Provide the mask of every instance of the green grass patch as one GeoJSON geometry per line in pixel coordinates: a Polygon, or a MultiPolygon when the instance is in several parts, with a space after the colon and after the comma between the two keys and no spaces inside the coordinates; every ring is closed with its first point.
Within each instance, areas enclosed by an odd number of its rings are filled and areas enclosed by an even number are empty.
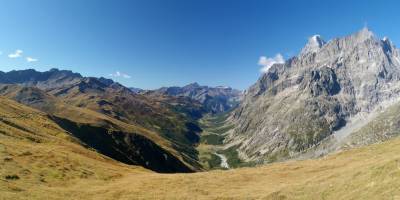
{"type": "Polygon", "coordinates": [[[233,168],[239,167],[242,163],[243,165],[243,161],[239,158],[238,153],[236,150],[238,148],[237,146],[233,146],[227,149],[218,151],[218,153],[223,154],[227,157],[227,161],[230,167],[233,168]]]}
{"type": "Polygon", "coordinates": [[[257,163],[255,162],[245,162],[239,158],[239,156],[237,150],[238,146],[233,146],[227,149],[218,151],[219,154],[223,154],[225,155],[227,159],[227,163],[228,163],[230,168],[248,167],[252,167],[257,165],[257,163]]]}
{"type": "Polygon", "coordinates": [[[213,134],[208,134],[210,135],[205,135],[201,137],[201,142],[205,144],[214,145],[219,145],[223,144],[224,137],[223,137],[219,135],[213,134]]]}
{"type": "Polygon", "coordinates": [[[227,118],[228,118],[229,114],[230,113],[222,113],[224,114],[219,114],[213,117],[208,121],[210,121],[215,124],[219,124],[224,123],[227,118]]]}
{"type": "Polygon", "coordinates": [[[221,127],[220,127],[208,130],[211,132],[219,134],[223,134],[234,128],[234,125],[229,125],[221,127]]]}
{"type": "Polygon", "coordinates": [[[217,156],[215,154],[211,154],[211,159],[207,161],[210,168],[211,169],[215,169],[220,168],[221,163],[221,159],[217,156]]]}

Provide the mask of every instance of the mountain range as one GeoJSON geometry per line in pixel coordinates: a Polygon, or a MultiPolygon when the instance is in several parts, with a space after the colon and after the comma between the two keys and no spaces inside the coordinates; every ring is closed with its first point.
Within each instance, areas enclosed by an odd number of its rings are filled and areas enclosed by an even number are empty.
{"type": "Polygon", "coordinates": [[[130,199],[134,198],[145,199],[173,198],[186,199],[193,197],[207,198],[258,199],[334,199],[338,197],[345,199],[363,198],[398,197],[399,177],[398,169],[400,157],[396,153],[398,149],[400,128],[400,52],[387,37],[380,39],[366,27],[354,34],[326,41],[319,35],[311,36],[299,54],[281,63],[274,64],[251,86],[243,92],[229,87],[209,87],[194,83],[181,87],[164,87],[153,90],[129,88],[108,78],[85,77],[78,73],[66,70],[52,69],[43,73],[32,69],[0,72],[0,165],[1,181],[0,188],[5,198],[14,199],[31,194],[32,199],[130,199]]]}
{"type": "MultiPolygon", "coordinates": [[[[193,96],[169,95],[157,91],[138,92],[124,86],[110,79],[103,78],[85,77],[71,71],[54,69],[44,72],[40,72],[30,69],[25,70],[6,72],[0,72],[0,94],[24,104],[48,113],[62,127],[87,145],[110,157],[129,164],[139,164],[145,167],[161,172],[184,172],[201,170],[197,157],[195,146],[199,141],[201,129],[198,125],[196,120],[204,114],[215,111],[209,109],[208,99],[212,99],[217,105],[222,105],[223,109],[229,109],[231,98],[236,98],[239,94],[237,90],[201,87],[200,91],[207,94],[198,94],[208,100],[200,101],[193,96]],[[133,138],[135,134],[142,135],[142,139],[133,138]],[[132,126],[138,128],[132,132],[128,127],[132,126]],[[154,134],[157,138],[151,138],[154,134]],[[215,96],[210,97],[208,93],[215,96]]],[[[183,87],[190,93],[200,92],[197,87],[183,87]]]]}
{"type": "Polygon", "coordinates": [[[224,86],[211,87],[205,86],[201,86],[196,82],[187,85],[183,87],[163,87],[159,89],[147,92],[151,94],[153,93],[173,96],[177,96],[188,97],[201,103],[206,111],[213,114],[226,112],[234,108],[240,102],[242,94],[241,91],[224,86]]]}

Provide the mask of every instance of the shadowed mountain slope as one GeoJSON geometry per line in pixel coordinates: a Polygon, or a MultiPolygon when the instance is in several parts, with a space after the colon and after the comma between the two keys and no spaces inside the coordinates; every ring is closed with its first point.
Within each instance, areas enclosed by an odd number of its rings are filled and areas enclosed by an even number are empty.
{"type": "MultiPolygon", "coordinates": [[[[150,132],[156,133],[170,143],[173,149],[183,155],[182,157],[196,169],[200,168],[197,162],[197,152],[194,147],[199,141],[201,129],[198,126],[196,121],[203,113],[201,106],[189,99],[180,98],[169,96],[147,96],[133,92],[129,89],[109,79],[89,77],[83,77],[79,74],[64,70],[53,69],[46,72],[40,72],[33,70],[25,70],[6,72],[0,72],[0,83],[7,84],[15,84],[25,87],[22,94],[17,94],[13,98],[27,105],[33,106],[51,113],[58,112],[58,116],[77,115],[72,112],[68,113],[63,113],[65,109],[55,109],[54,105],[54,101],[61,103],[55,103],[62,108],[66,105],[72,106],[76,108],[83,108],[108,116],[114,120],[135,126],[142,127],[150,132]],[[35,95],[40,95],[36,98],[46,97],[46,102],[39,100],[35,100],[35,95]],[[31,93],[38,89],[42,91],[37,94],[31,93]]],[[[7,94],[13,94],[12,88],[6,91],[7,94]]],[[[86,118],[90,120],[90,115],[86,118]]],[[[80,118],[76,117],[73,121],[80,118]]]]}
{"type": "Polygon", "coordinates": [[[9,84],[18,84],[23,86],[36,87],[68,104],[89,109],[98,112],[127,123],[137,124],[160,134],[164,137],[190,147],[194,143],[192,138],[196,138],[197,133],[193,134],[193,131],[188,129],[186,124],[191,122],[191,119],[174,110],[173,105],[160,103],[160,100],[149,98],[143,95],[133,92],[129,89],[109,79],[89,77],[83,77],[79,74],[64,70],[53,69],[46,72],[40,72],[33,70],[27,70],[13,71],[5,73],[0,73],[0,83],[9,84]]]}
{"type": "Polygon", "coordinates": [[[159,172],[189,172],[198,169],[196,162],[190,159],[183,151],[179,152],[175,150],[174,144],[155,133],[139,126],[128,124],[102,114],[90,110],[69,105],[48,94],[37,88],[31,87],[24,87],[16,85],[2,85],[0,88],[0,94],[13,99],[24,104],[41,110],[48,113],[50,119],[57,123],[57,124],[74,137],[78,139],[86,146],[94,149],[101,153],[119,161],[129,164],[140,165],[159,172]],[[188,160],[192,163],[188,163],[184,160],[188,160]]]}

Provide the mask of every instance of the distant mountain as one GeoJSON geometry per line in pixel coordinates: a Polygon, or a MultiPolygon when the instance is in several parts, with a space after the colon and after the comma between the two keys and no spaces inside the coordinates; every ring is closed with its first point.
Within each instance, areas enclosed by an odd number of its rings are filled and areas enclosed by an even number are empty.
{"type": "Polygon", "coordinates": [[[52,69],[48,71],[44,72],[39,72],[35,70],[31,69],[25,70],[15,70],[8,72],[0,72],[0,82],[7,84],[20,84],[30,86],[37,86],[43,88],[51,88],[60,87],[78,82],[83,78],[79,73],[73,73],[72,71],[64,70],[52,69]]]}
{"type": "Polygon", "coordinates": [[[193,83],[187,85],[183,87],[165,87],[149,92],[154,93],[167,95],[174,96],[188,97],[201,103],[206,111],[214,114],[217,113],[221,113],[230,110],[236,106],[240,100],[242,95],[241,91],[227,87],[221,86],[217,87],[201,86],[197,83],[193,83]]]}
{"type": "Polygon", "coordinates": [[[132,87],[128,88],[133,92],[138,93],[140,93],[144,91],[143,89],[132,87]]]}
{"type": "Polygon", "coordinates": [[[240,106],[232,113],[231,120],[237,126],[225,142],[234,145],[242,159],[248,161],[270,162],[297,157],[313,157],[322,155],[344,147],[368,144],[388,139],[400,134],[396,129],[400,121],[391,110],[398,110],[400,93],[400,52],[388,38],[378,39],[369,29],[365,28],[357,33],[341,38],[334,39],[326,42],[318,35],[311,37],[309,41],[299,55],[288,60],[283,64],[275,64],[252,86],[247,90],[240,106]]]}

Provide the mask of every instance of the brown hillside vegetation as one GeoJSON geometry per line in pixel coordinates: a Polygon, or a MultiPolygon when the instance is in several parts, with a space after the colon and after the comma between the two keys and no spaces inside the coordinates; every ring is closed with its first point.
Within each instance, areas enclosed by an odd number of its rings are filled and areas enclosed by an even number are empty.
{"type": "Polygon", "coordinates": [[[246,168],[224,171],[214,171],[189,174],[158,174],[139,167],[124,165],[83,147],[43,113],[6,99],[0,98],[1,121],[0,128],[0,199],[400,199],[400,139],[396,139],[383,143],[341,152],[318,160],[293,161],[252,168],[246,168]]]}
{"type": "MultiPolygon", "coordinates": [[[[42,90],[36,87],[27,87],[19,85],[9,84],[0,84],[0,95],[14,100],[23,104],[40,110],[58,118],[76,123],[88,125],[98,128],[99,127],[109,130],[133,133],[143,136],[155,143],[172,155],[168,157],[175,157],[180,160],[178,164],[169,163],[177,167],[174,171],[176,170],[180,172],[200,170],[200,166],[196,160],[196,152],[191,144],[187,142],[184,133],[188,133],[185,124],[189,124],[184,117],[176,113],[172,115],[165,105],[157,107],[161,110],[169,113],[157,114],[161,117],[175,122],[167,125],[163,123],[155,127],[174,127],[170,130],[166,130],[162,131],[154,129],[132,121],[130,122],[108,114],[101,111],[102,109],[94,109],[89,106],[76,105],[65,96],[61,97],[57,97],[42,90]],[[167,135],[174,136],[174,139],[167,137],[167,135]]],[[[91,89],[89,94],[80,92],[74,93],[70,99],[82,98],[79,102],[93,103],[99,101],[104,98],[88,98],[91,96],[101,95],[91,89]]],[[[152,121],[162,122],[162,120],[154,116],[150,116],[150,111],[145,109],[144,113],[126,114],[130,116],[135,116],[142,119],[148,118],[152,121]]],[[[137,95],[137,96],[124,90],[127,97],[125,100],[139,101],[143,100],[144,96],[137,95]]],[[[121,108],[121,110],[140,110],[132,103],[129,109],[125,109],[121,108]]],[[[110,94],[106,97],[119,97],[119,92],[110,94]]],[[[111,108],[119,107],[121,102],[114,102],[111,108]]],[[[152,167],[145,165],[146,161],[143,161],[141,165],[153,169],[152,167]]],[[[182,102],[186,105],[183,107],[190,107],[191,103],[182,102]]],[[[147,160],[152,155],[148,155],[148,157],[140,160],[147,160]]],[[[88,142],[92,142],[94,138],[90,138],[88,142]]],[[[141,103],[149,103],[146,100],[141,103]]],[[[195,136],[196,133],[189,132],[195,136]]],[[[85,131],[75,131],[80,133],[85,131]]],[[[100,142],[104,142],[103,137],[100,142]]],[[[137,107],[144,108],[142,105],[137,107]]],[[[153,163],[158,161],[154,159],[153,163]]],[[[110,89],[113,93],[113,89],[110,89]]]]}
{"type": "Polygon", "coordinates": [[[140,164],[145,167],[148,161],[147,168],[159,171],[169,170],[173,172],[175,170],[182,171],[193,170],[191,165],[187,164],[185,160],[190,160],[188,156],[182,152],[177,152],[174,148],[172,143],[156,133],[138,125],[128,124],[103,114],[91,110],[70,105],[49,94],[35,87],[23,87],[16,85],[2,85],[0,88],[0,95],[7,97],[25,105],[38,109],[46,113],[56,122],[66,130],[70,132],[84,143],[106,155],[128,164],[140,164]],[[160,165],[159,161],[166,156],[164,154],[168,154],[170,163],[164,163],[164,166],[160,165]],[[152,152],[148,149],[149,144],[151,149],[158,152],[152,152]],[[177,169],[171,168],[166,170],[166,166],[173,167],[177,169]],[[113,138],[108,138],[110,134],[113,138]],[[134,137],[136,141],[131,141],[134,137]],[[151,163],[149,159],[153,159],[151,163]],[[154,155],[157,153],[158,157],[154,155]]]}

